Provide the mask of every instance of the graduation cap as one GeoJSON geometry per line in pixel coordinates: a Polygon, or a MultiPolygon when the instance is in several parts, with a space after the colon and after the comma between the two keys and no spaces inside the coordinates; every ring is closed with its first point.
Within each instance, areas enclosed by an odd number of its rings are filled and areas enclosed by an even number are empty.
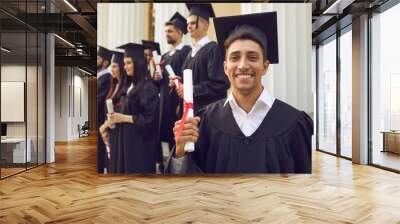
{"type": "Polygon", "coordinates": [[[187,32],[187,20],[178,12],[176,12],[170,19],[169,21],[164,24],[167,25],[173,25],[182,31],[183,34],[186,34],[187,32]]]}
{"type": "Polygon", "coordinates": [[[203,18],[208,21],[209,17],[215,17],[215,15],[211,4],[209,3],[186,3],[186,5],[189,11],[189,15],[193,15],[202,17],[203,18]]]}
{"type": "Polygon", "coordinates": [[[148,48],[152,49],[152,51],[156,50],[159,55],[161,55],[160,46],[158,42],[149,41],[145,40],[142,40],[142,44],[144,45],[146,49],[150,49],[148,48]]]}
{"type": "Polygon", "coordinates": [[[112,55],[112,51],[108,50],[108,49],[101,46],[100,45],[97,52],[98,56],[99,56],[106,60],[111,61],[112,55]]]}
{"type": "Polygon", "coordinates": [[[266,12],[264,13],[248,14],[244,15],[214,18],[214,24],[216,32],[218,42],[222,47],[226,39],[234,35],[237,35],[243,33],[249,33],[254,37],[261,43],[265,50],[264,54],[270,62],[272,64],[276,64],[279,62],[278,49],[277,21],[277,12],[266,12]]]}
{"type": "Polygon", "coordinates": [[[138,44],[132,43],[128,43],[117,47],[117,48],[126,50],[125,51],[124,53],[124,57],[130,57],[133,59],[138,59],[145,60],[144,51],[146,48],[145,46],[138,44]]]}
{"type": "Polygon", "coordinates": [[[122,62],[123,65],[124,59],[124,53],[116,51],[113,51],[113,55],[112,60],[113,63],[117,63],[120,64],[122,62]]]}

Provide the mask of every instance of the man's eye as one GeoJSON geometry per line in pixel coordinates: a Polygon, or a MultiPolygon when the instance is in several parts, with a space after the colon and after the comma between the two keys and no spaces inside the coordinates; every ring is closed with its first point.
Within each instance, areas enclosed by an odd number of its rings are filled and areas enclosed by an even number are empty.
{"type": "Polygon", "coordinates": [[[259,58],[256,56],[249,56],[249,60],[254,61],[255,61],[259,58]]]}
{"type": "Polygon", "coordinates": [[[238,60],[239,57],[235,55],[233,56],[231,56],[230,59],[234,61],[237,60],[238,60]]]}

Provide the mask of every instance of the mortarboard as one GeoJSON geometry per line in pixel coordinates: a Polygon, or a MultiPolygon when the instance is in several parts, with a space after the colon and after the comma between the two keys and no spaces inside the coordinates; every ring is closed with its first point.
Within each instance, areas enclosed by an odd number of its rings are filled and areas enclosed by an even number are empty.
{"type": "Polygon", "coordinates": [[[158,42],[143,40],[142,39],[142,44],[144,45],[146,49],[151,48],[153,52],[155,49],[159,55],[161,55],[160,46],[158,42]]]}
{"type": "Polygon", "coordinates": [[[124,57],[130,57],[133,59],[140,59],[145,60],[144,51],[146,48],[146,47],[140,44],[131,43],[127,43],[118,47],[117,48],[126,50],[125,51],[124,53],[124,57]]]}
{"type": "Polygon", "coordinates": [[[208,21],[209,17],[215,17],[215,15],[211,4],[209,3],[186,3],[186,5],[189,11],[189,15],[193,15],[202,17],[203,18],[208,21]]]}
{"type": "Polygon", "coordinates": [[[123,65],[124,59],[124,53],[116,51],[113,51],[113,55],[112,60],[113,63],[118,63],[119,65],[122,61],[122,65],[123,65]]]}
{"type": "Polygon", "coordinates": [[[183,34],[186,34],[187,32],[187,20],[178,12],[176,12],[170,19],[169,21],[164,24],[167,25],[173,25],[182,31],[183,34]]]}
{"type": "Polygon", "coordinates": [[[226,39],[231,36],[236,34],[243,33],[251,33],[263,46],[265,50],[264,55],[266,55],[268,60],[273,64],[277,64],[279,62],[278,49],[277,21],[277,12],[266,12],[264,13],[259,13],[234,16],[222,17],[214,18],[214,24],[219,45],[223,47],[226,39]]]}
{"type": "Polygon", "coordinates": [[[112,53],[112,51],[108,50],[108,49],[101,46],[99,46],[97,53],[97,55],[101,57],[106,60],[111,61],[112,53]]]}

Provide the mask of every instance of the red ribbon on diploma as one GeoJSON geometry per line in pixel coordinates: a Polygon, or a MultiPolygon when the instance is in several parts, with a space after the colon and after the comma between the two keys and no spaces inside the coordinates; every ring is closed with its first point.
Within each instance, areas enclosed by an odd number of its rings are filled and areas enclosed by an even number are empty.
{"type": "Polygon", "coordinates": [[[189,102],[184,102],[184,110],[183,115],[182,117],[180,126],[176,134],[176,138],[177,140],[180,136],[182,131],[183,131],[185,122],[187,118],[188,113],[190,108],[193,109],[193,103],[189,102]]]}

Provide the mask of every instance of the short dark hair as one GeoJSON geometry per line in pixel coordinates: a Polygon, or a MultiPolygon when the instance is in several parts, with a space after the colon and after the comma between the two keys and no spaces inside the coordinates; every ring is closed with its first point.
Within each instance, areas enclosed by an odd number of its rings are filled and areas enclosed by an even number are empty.
{"type": "Polygon", "coordinates": [[[261,48],[264,61],[267,60],[266,54],[266,50],[263,46],[261,42],[257,37],[257,36],[253,34],[247,30],[242,30],[238,29],[235,33],[234,31],[224,42],[225,55],[225,59],[227,55],[227,51],[231,44],[237,40],[250,40],[256,42],[260,47],[261,48]]]}
{"type": "Polygon", "coordinates": [[[175,30],[178,30],[176,31],[180,32],[181,36],[183,36],[183,31],[177,26],[173,23],[171,22],[167,22],[166,21],[165,26],[173,26],[175,30]]]}

